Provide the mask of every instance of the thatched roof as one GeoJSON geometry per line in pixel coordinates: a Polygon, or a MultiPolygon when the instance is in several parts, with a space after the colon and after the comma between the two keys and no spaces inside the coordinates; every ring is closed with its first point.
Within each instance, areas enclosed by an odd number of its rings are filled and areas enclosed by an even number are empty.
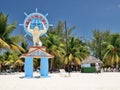
{"type": "Polygon", "coordinates": [[[82,64],[86,64],[95,63],[101,63],[103,62],[99,59],[98,59],[93,56],[89,56],[89,57],[82,61],[82,64]]]}

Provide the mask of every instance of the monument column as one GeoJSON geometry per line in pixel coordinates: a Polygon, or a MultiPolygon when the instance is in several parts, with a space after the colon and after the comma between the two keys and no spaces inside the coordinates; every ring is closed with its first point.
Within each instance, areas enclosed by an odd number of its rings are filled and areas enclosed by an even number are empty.
{"type": "Polygon", "coordinates": [[[33,58],[31,57],[25,57],[25,68],[24,66],[25,73],[25,77],[28,78],[32,78],[33,76],[33,58]]]}
{"type": "Polygon", "coordinates": [[[45,58],[41,58],[40,67],[40,73],[42,77],[48,77],[49,68],[48,65],[49,67],[48,62],[48,58],[47,57],[45,58]]]}

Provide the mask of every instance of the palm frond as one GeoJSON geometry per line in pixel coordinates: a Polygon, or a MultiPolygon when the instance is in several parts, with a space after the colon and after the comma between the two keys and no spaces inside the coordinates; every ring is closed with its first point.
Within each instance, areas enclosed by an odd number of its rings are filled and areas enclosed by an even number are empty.
{"type": "Polygon", "coordinates": [[[12,23],[14,24],[7,25],[6,30],[4,32],[3,37],[5,37],[12,33],[16,27],[16,23],[12,23]]]}
{"type": "Polygon", "coordinates": [[[25,52],[27,51],[19,45],[17,44],[15,44],[15,45],[20,51],[25,52]]]}
{"type": "Polygon", "coordinates": [[[80,65],[81,64],[81,60],[79,58],[75,57],[75,60],[76,64],[80,65]]]}
{"type": "Polygon", "coordinates": [[[15,45],[14,44],[10,44],[10,48],[12,51],[20,53],[20,52],[19,48],[15,45]]]}
{"type": "Polygon", "coordinates": [[[8,16],[7,16],[2,13],[0,13],[0,37],[3,37],[3,35],[6,29],[7,25],[7,20],[8,16]]]}
{"type": "Polygon", "coordinates": [[[16,36],[11,36],[10,39],[13,43],[17,43],[25,41],[24,40],[24,39],[22,35],[18,35],[16,36]]]}
{"type": "Polygon", "coordinates": [[[4,41],[0,38],[0,48],[3,48],[9,50],[10,48],[10,46],[4,41]]]}

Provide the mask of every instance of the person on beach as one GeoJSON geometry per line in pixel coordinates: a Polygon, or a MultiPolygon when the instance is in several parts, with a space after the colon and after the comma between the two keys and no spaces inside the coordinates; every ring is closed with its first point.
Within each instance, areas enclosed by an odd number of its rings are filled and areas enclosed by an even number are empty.
{"type": "Polygon", "coordinates": [[[97,62],[95,66],[96,66],[96,72],[98,75],[99,71],[99,64],[97,62]]]}
{"type": "Polygon", "coordinates": [[[71,75],[70,74],[72,70],[71,65],[69,62],[68,67],[68,73],[70,77],[71,75]]]}

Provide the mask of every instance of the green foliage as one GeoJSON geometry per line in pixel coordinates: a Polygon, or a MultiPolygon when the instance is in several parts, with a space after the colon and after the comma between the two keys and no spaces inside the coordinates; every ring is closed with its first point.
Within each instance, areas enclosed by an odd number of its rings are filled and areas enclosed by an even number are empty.
{"type": "Polygon", "coordinates": [[[54,56],[56,57],[52,60],[51,61],[51,67],[50,65],[51,69],[55,66],[53,66],[53,62],[55,62],[55,58],[59,58],[58,57],[60,58],[57,60],[61,60],[60,57],[61,59],[64,53],[64,49],[62,48],[64,45],[64,44],[60,42],[60,39],[57,35],[49,33],[47,39],[45,43],[45,45],[47,48],[47,52],[48,52],[54,56]]]}
{"type": "Polygon", "coordinates": [[[92,41],[90,41],[87,43],[90,48],[90,49],[94,56],[98,57],[99,58],[103,61],[104,66],[115,66],[119,64],[120,60],[120,34],[116,33],[115,34],[111,34],[110,31],[106,30],[107,31],[103,32],[99,30],[94,30],[93,33],[93,37],[92,41]]]}
{"type": "Polygon", "coordinates": [[[35,71],[39,65],[40,67],[40,62],[39,64],[40,59],[36,58],[34,58],[33,62],[35,63],[33,64],[35,71]]]}
{"type": "Polygon", "coordinates": [[[73,36],[71,36],[72,34],[72,30],[76,28],[74,27],[67,28],[67,30],[65,30],[65,23],[61,21],[59,21],[57,26],[55,27],[50,27],[50,29],[47,34],[48,36],[47,38],[43,37],[42,39],[43,43],[47,48],[47,52],[48,52],[54,56],[55,57],[51,60],[50,61],[51,64],[50,65],[51,70],[53,68],[61,68],[65,65],[63,64],[68,64],[69,62],[73,63],[77,65],[80,65],[81,61],[88,56],[90,55],[88,54],[90,54],[88,49],[85,43],[82,42],[81,38],[77,38],[73,36]],[[66,41],[67,39],[67,44],[68,44],[66,47],[66,41]],[[67,36],[66,38],[66,34],[67,32],[67,36]]]}
{"type": "Polygon", "coordinates": [[[87,57],[88,57],[90,53],[89,52],[89,51],[85,43],[84,44],[80,38],[78,38],[72,37],[68,39],[68,45],[67,50],[69,51],[66,52],[65,59],[64,63],[66,64],[70,63],[74,63],[76,65],[80,65],[82,60],[83,60],[87,57]]]}
{"type": "Polygon", "coordinates": [[[104,48],[105,50],[106,51],[103,59],[106,65],[117,65],[120,61],[120,36],[117,32],[116,34],[111,34],[111,42],[110,40],[106,46],[106,48],[104,48]],[[109,61],[110,62],[107,61],[108,59],[109,61]]]}
{"type": "Polygon", "coordinates": [[[93,32],[93,36],[92,40],[88,41],[87,44],[89,47],[91,51],[91,54],[96,57],[102,60],[105,52],[104,50],[105,46],[107,43],[104,42],[109,42],[110,40],[110,35],[111,35],[109,30],[107,30],[104,32],[103,32],[99,30],[94,30],[93,32]]]}
{"type": "Polygon", "coordinates": [[[15,30],[16,26],[16,23],[8,24],[8,16],[7,16],[2,13],[0,13],[0,41],[3,43],[0,43],[0,47],[1,51],[3,49],[9,50],[7,49],[20,53],[20,51],[26,52],[25,51],[22,47],[21,47],[17,44],[20,43],[22,40],[23,42],[23,37],[19,35],[20,36],[11,36],[11,33],[15,30]]]}
{"type": "MultiPolygon", "coordinates": [[[[87,43],[82,41],[82,38],[76,37],[72,35],[72,31],[76,28],[74,26],[69,28],[66,28],[65,30],[65,23],[61,21],[60,20],[56,26],[57,27],[50,27],[47,33],[48,36],[46,37],[41,37],[41,39],[43,43],[43,45],[47,47],[47,52],[53,55],[55,57],[51,60],[50,61],[50,68],[63,68],[61,67],[65,65],[63,64],[74,63],[74,65],[80,65],[82,60],[83,60],[90,55],[90,50],[92,55],[100,59],[104,62],[104,65],[118,65],[120,62],[120,34],[116,33],[117,34],[111,34],[109,30],[104,31],[96,30],[93,31],[93,37],[91,41],[90,39],[87,43]]],[[[28,45],[24,40],[23,36],[19,35],[15,36],[11,36],[11,33],[15,30],[16,26],[16,23],[8,24],[8,16],[3,14],[4,13],[0,13],[0,50],[4,49],[9,50],[9,52],[5,52],[1,57],[0,55],[0,63],[4,63],[5,64],[7,63],[11,65],[14,65],[20,68],[22,67],[23,63],[19,58],[20,53],[24,53],[27,52],[27,47],[28,45]],[[15,53],[16,52],[18,53],[15,53]]],[[[38,60],[36,58],[34,61],[34,67],[36,68],[39,64],[38,60]]]]}

